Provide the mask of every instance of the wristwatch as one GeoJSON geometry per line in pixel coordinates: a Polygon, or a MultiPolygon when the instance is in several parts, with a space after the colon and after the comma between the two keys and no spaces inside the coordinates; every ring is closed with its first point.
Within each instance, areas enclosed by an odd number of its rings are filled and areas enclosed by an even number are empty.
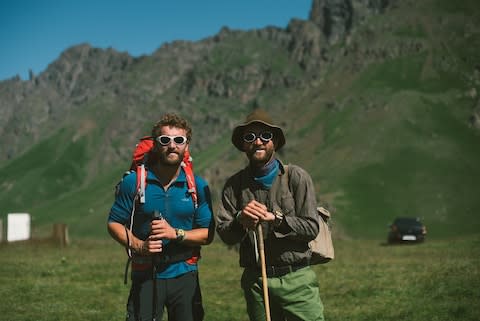
{"type": "Polygon", "coordinates": [[[178,228],[175,229],[176,235],[176,241],[179,242],[183,242],[186,236],[185,233],[186,232],[182,229],[176,229],[178,228]]]}
{"type": "Polygon", "coordinates": [[[275,216],[274,225],[275,227],[279,227],[283,221],[284,217],[284,214],[282,212],[278,211],[274,211],[274,213],[273,213],[275,216]]]}

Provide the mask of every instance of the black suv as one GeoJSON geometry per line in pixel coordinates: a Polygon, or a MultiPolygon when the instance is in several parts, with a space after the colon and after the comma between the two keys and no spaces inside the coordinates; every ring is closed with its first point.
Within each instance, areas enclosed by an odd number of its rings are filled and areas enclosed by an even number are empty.
{"type": "Polygon", "coordinates": [[[388,243],[405,242],[423,242],[427,233],[426,228],[419,218],[405,217],[397,217],[394,221],[390,226],[390,228],[387,239],[388,243]]]}

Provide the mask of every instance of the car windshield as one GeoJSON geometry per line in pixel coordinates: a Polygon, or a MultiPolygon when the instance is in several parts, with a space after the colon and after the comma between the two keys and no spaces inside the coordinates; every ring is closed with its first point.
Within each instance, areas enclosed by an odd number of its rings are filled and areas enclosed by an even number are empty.
{"type": "Polygon", "coordinates": [[[422,225],[420,221],[418,219],[414,218],[397,218],[394,222],[395,225],[404,226],[418,226],[422,225]]]}

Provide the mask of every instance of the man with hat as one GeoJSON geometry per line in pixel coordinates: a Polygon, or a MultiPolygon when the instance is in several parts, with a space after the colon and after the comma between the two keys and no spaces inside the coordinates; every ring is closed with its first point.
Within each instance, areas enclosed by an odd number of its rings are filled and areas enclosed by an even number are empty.
{"type": "Polygon", "coordinates": [[[232,144],[247,156],[249,164],[228,179],[223,189],[220,207],[217,217],[217,231],[222,240],[229,245],[240,243],[240,266],[244,268],[241,283],[250,320],[264,321],[266,317],[264,298],[262,294],[262,279],[255,227],[260,223],[263,231],[263,240],[271,317],[272,321],[289,320],[307,320],[312,321],[323,320],[323,305],[320,298],[318,282],[315,272],[308,266],[311,254],[308,243],[316,237],[319,231],[319,219],[313,182],[309,174],[297,165],[284,165],[276,156],[276,152],[286,143],[283,131],[280,127],[273,125],[269,115],[261,109],[257,109],[248,115],[244,123],[234,128],[232,136],[232,144]]]}

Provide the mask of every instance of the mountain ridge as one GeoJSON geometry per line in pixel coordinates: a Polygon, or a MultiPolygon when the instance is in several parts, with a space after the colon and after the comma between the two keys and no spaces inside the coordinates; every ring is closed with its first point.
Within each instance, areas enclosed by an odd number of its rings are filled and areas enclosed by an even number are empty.
{"type": "Polygon", "coordinates": [[[102,223],[112,197],[112,187],[128,164],[132,148],[139,137],[148,134],[155,116],[167,111],[176,111],[188,118],[194,128],[193,147],[196,170],[210,182],[216,203],[224,179],[246,161],[229,144],[230,131],[252,108],[265,107],[287,132],[287,144],[279,156],[287,162],[297,163],[311,172],[321,201],[336,209],[337,228],[346,237],[380,237],[392,216],[408,212],[425,218],[439,235],[447,236],[464,229],[472,234],[480,225],[479,220],[471,218],[480,206],[474,192],[479,182],[471,178],[480,173],[476,165],[480,158],[476,145],[478,141],[480,70],[478,65],[479,29],[474,22],[480,15],[475,1],[463,0],[454,5],[442,0],[434,0],[418,3],[411,1],[313,0],[309,20],[292,19],[286,28],[270,27],[243,32],[225,27],[217,34],[197,42],[177,41],[163,45],[151,55],[135,58],[113,49],[99,49],[83,43],[68,49],[42,73],[25,81],[16,79],[0,82],[0,142],[1,149],[0,174],[5,193],[0,197],[2,211],[36,211],[37,224],[44,227],[53,221],[62,220],[75,225],[74,235],[103,235],[102,223]],[[470,224],[447,229],[456,221],[446,213],[462,208],[458,217],[470,224]],[[92,232],[87,228],[99,225],[92,232]]]}
{"type": "Polygon", "coordinates": [[[64,112],[86,104],[91,100],[103,95],[112,95],[122,99],[131,99],[136,102],[148,103],[149,96],[160,96],[180,80],[187,73],[185,82],[179,94],[189,96],[189,82],[203,87],[204,95],[232,98],[234,89],[227,86],[229,78],[244,78],[252,84],[251,78],[257,76],[259,84],[250,94],[244,94],[240,102],[244,104],[253,99],[262,85],[262,78],[266,78],[266,86],[289,86],[296,83],[305,84],[301,79],[292,79],[291,75],[273,79],[269,69],[264,69],[253,66],[250,70],[233,70],[237,74],[229,75],[219,74],[195,81],[190,72],[196,63],[208,60],[210,51],[223,42],[246,33],[252,33],[283,48],[293,61],[306,71],[313,70],[318,67],[317,58],[322,56],[321,50],[338,41],[349,33],[353,27],[353,20],[359,21],[371,14],[381,12],[390,1],[355,1],[356,6],[347,5],[351,1],[325,0],[313,0],[309,20],[293,19],[285,29],[274,27],[249,31],[234,31],[225,26],[217,35],[197,42],[179,41],[164,44],[151,55],[134,58],[125,52],[119,52],[112,48],[104,49],[94,48],[85,43],[67,49],[39,75],[30,74],[30,79],[22,82],[18,77],[0,83],[0,94],[5,99],[0,108],[7,111],[1,114],[0,129],[0,146],[8,145],[5,142],[17,142],[4,154],[0,155],[0,160],[12,159],[22,152],[22,134],[35,142],[47,133],[39,133],[43,127],[49,128],[49,122],[56,124],[64,112]],[[142,65],[164,72],[158,75],[142,78],[142,65]],[[143,87],[133,86],[122,78],[142,80],[143,87]],[[17,120],[12,110],[25,115],[17,120]],[[139,97],[139,91],[146,96],[139,97]],[[28,119],[29,114],[35,119],[28,119]],[[346,16],[349,22],[344,21],[346,16]]]}

